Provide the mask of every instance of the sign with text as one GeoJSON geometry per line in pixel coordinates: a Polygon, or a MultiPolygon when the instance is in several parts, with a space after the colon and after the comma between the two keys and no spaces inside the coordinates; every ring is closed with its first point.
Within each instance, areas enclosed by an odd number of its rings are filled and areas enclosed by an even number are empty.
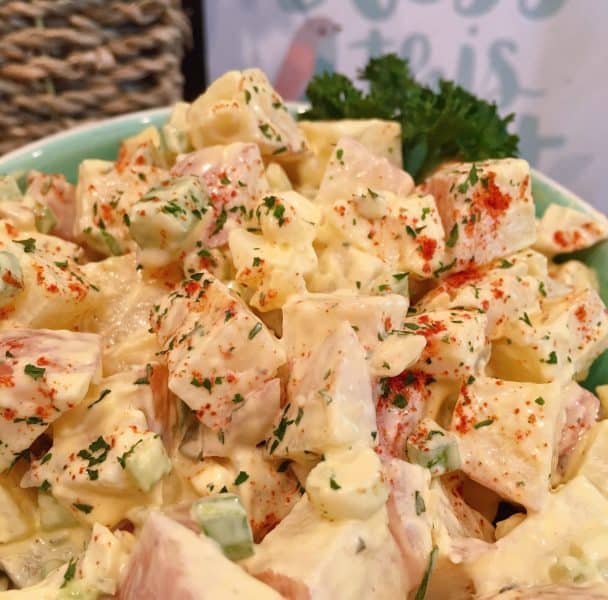
{"type": "Polygon", "coordinates": [[[392,51],[407,59],[418,80],[431,85],[439,78],[452,79],[475,93],[496,102],[502,114],[516,113],[514,131],[520,135],[520,151],[531,163],[604,210],[608,210],[608,184],[602,169],[608,162],[608,121],[604,113],[608,104],[608,30],[608,2],[593,0],[220,0],[206,3],[209,76],[213,79],[228,69],[260,66],[286,99],[303,99],[307,80],[316,73],[336,70],[353,78],[369,57],[392,51]]]}

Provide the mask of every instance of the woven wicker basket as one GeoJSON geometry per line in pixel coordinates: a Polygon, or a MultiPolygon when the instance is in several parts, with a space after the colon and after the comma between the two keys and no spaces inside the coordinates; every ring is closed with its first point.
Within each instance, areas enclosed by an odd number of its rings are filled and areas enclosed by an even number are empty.
{"type": "Polygon", "coordinates": [[[11,149],[82,121],[103,118],[135,110],[170,104],[181,97],[183,83],[180,66],[185,45],[190,43],[190,25],[177,0],[145,0],[123,1],[101,0],[36,0],[24,1],[0,0],[0,155],[11,149]]]}

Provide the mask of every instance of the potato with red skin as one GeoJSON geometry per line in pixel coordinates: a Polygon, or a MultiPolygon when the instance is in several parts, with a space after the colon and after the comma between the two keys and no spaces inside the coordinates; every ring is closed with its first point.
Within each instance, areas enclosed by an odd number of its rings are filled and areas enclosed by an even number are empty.
{"type": "Polygon", "coordinates": [[[421,190],[434,196],[445,230],[447,247],[442,272],[455,272],[487,263],[496,258],[506,256],[532,244],[536,237],[536,226],[531,188],[530,168],[527,162],[520,159],[507,158],[471,163],[449,163],[437,170],[422,183],[421,190]]]}
{"type": "Polygon", "coordinates": [[[213,540],[197,534],[158,512],[154,512],[147,519],[126,569],[117,594],[117,600],[201,600],[222,598],[228,600],[280,600],[281,596],[269,587],[247,574],[244,570],[224,556],[213,540]]]}

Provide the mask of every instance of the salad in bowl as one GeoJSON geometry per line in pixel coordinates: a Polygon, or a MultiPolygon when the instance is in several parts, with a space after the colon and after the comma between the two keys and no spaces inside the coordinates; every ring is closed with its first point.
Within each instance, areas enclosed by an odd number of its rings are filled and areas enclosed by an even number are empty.
{"type": "Polygon", "coordinates": [[[9,175],[0,178],[0,567],[5,588],[0,599],[327,599],[608,598],[608,387],[584,383],[592,363],[608,348],[608,315],[594,270],[566,254],[585,250],[608,238],[608,218],[552,204],[537,220],[529,165],[505,149],[469,160],[465,151],[441,157],[396,118],[322,113],[318,95],[307,118],[296,120],[260,70],[226,72],[192,103],[178,103],[162,127],[151,126],[124,140],[114,161],[82,157],[75,185],[59,174],[28,171],[24,183],[9,175]],[[404,141],[418,146],[417,155],[402,153],[404,141]]]}

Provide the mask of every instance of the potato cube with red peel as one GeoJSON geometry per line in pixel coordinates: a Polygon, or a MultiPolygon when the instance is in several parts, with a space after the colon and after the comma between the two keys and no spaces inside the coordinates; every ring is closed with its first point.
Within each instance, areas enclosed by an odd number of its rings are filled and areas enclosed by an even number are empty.
{"type": "Polygon", "coordinates": [[[0,471],[4,471],[40,435],[63,413],[80,403],[85,397],[91,383],[98,381],[101,375],[101,339],[95,334],[48,330],[15,329],[0,332],[0,353],[2,360],[0,367],[0,408],[2,416],[0,423],[0,471]]]}
{"type": "Polygon", "coordinates": [[[218,598],[229,600],[279,600],[283,597],[268,586],[247,574],[243,569],[225,557],[218,545],[208,537],[199,535],[177,522],[172,520],[158,512],[154,512],[147,519],[126,569],[117,594],[118,600],[138,600],[142,598],[149,600],[214,600],[218,598]]]}
{"type": "Polygon", "coordinates": [[[520,159],[506,158],[472,163],[450,163],[435,171],[421,186],[424,191],[432,194],[435,198],[446,234],[447,249],[442,272],[453,272],[489,262],[493,259],[513,253],[534,243],[536,236],[536,226],[531,188],[530,168],[527,162],[520,159]]]}
{"type": "Polygon", "coordinates": [[[167,296],[153,309],[152,324],[157,331],[163,354],[166,354],[169,372],[169,388],[192,409],[203,424],[217,432],[229,424],[232,413],[240,407],[237,398],[263,386],[276,375],[277,370],[286,360],[282,344],[239,298],[232,294],[226,286],[205,270],[183,281],[176,290],[167,296]]]}

